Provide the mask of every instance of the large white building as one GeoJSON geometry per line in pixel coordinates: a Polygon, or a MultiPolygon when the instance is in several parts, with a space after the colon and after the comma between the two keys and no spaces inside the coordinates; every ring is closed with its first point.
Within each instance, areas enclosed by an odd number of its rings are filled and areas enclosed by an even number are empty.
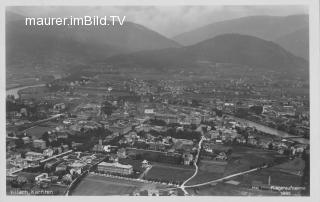
{"type": "Polygon", "coordinates": [[[133,173],[133,167],[130,165],[124,165],[117,162],[112,163],[104,162],[100,162],[102,163],[98,164],[98,170],[99,172],[110,173],[115,173],[125,175],[129,175],[133,173]]]}

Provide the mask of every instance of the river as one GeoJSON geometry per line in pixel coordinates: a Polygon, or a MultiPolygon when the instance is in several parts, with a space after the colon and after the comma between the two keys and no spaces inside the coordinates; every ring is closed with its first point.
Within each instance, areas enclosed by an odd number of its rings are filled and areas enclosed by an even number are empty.
{"type": "Polygon", "coordinates": [[[226,115],[233,119],[250,127],[254,127],[258,130],[268,134],[280,137],[285,138],[291,139],[297,142],[304,144],[308,144],[310,143],[308,139],[301,137],[296,136],[298,135],[293,135],[289,133],[272,128],[261,124],[244,119],[232,116],[233,115],[226,115]]]}
{"type": "Polygon", "coordinates": [[[42,87],[46,85],[47,84],[36,84],[38,85],[23,86],[10,89],[6,90],[6,94],[7,96],[9,95],[13,95],[16,99],[19,98],[19,91],[27,88],[34,87],[42,87]]]}

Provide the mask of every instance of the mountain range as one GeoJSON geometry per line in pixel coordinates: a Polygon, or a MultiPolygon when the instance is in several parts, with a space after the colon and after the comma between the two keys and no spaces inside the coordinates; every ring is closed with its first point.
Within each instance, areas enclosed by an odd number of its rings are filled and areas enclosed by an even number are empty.
{"type": "Polygon", "coordinates": [[[144,51],[123,55],[118,55],[108,58],[107,61],[111,63],[126,64],[133,64],[143,66],[148,66],[161,68],[188,65],[195,65],[199,62],[226,63],[245,65],[258,68],[265,68],[269,70],[276,70],[278,71],[292,69],[290,70],[306,69],[307,65],[306,60],[295,56],[274,42],[264,40],[253,36],[237,34],[222,34],[210,39],[205,40],[193,45],[177,48],[172,48],[160,50],[148,51],[144,51]]]}
{"type": "Polygon", "coordinates": [[[269,41],[273,41],[280,44],[286,49],[297,56],[308,59],[308,43],[309,39],[308,30],[308,15],[293,15],[289,16],[251,16],[216,22],[207,25],[188,32],[182,33],[172,38],[183,45],[192,45],[204,40],[212,38],[218,35],[229,33],[234,33],[248,35],[258,37],[269,41]]]}
{"type": "Polygon", "coordinates": [[[6,16],[6,60],[7,66],[14,66],[18,64],[22,66],[33,67],[39,64],[51,68],[72,64],[91,64],[95,61],[103,61],[110,64],[133,65],[140,66],[145,68],[152,67],[172,68],[185,65],[193,65],[200,61],[207,61],[215,63],[231,63],[251,66],[253,67],[277,70],[307,70],[308,63],[305,59],[295,56],[294,51],[296,46],[300,46],[300,54],[306,56],[308,40],[307,16],[302,15],[283,17],[255,16],[215,23],[193,31],[176,36],[173,40],[166,37],[141,25],[130,22],[126,22],[122,27],[118,26],[107,28],[102,27],[82,26],[75,27],[63,26],[24,26],[24,16],[7,11],[6,16]]]}
{"type": "Polygon", "coordinates": [[[44,60],[49,57],[54,56],[63,60],[73,60],[76,58],[84,59],[91,58],[104,58],[121,53],[129,53],[135,51],[152,50],[176,47],[181,47],[178,43],[155,32],[143,26],[130,22],[125,22],[123,26],[117,24],[113,27],[93,26],[26,26],[24,20],[25,17],[8,11],[6,13],[6,42],[7,64],[13,63],[17,60],[36,60],[40,59],[44,60]]]}

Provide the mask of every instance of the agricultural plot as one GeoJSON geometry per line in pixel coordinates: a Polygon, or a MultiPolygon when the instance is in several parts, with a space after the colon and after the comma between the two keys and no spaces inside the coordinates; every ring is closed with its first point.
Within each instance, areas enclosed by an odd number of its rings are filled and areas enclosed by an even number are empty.
{"type": "Polygon", "coordinates": [[[134,181],[122,179],[108,177],[104,176],[93,175],[89,175],[83,179],[75,189],[74,191],[73,189],[72,195],[94,196],[117,195],[129,195],[136,191],[139,191],[151,189],[159,189],[166,188],[166,185],[147,183],[134,181]]]}
{"type": "Polygon", "coordinates": [[[272,191],[263,190],[256,190],[241,186],[233,185],[225,183],[222,182],[215,185],[208,185],[200,187],[194,188],[187,188],[188,193],[192,195],[199,196],[262,196],[260,195],[269,196],[280,196],[280,193],[272,191]]]}
{"type": "Polygon", "coordinates": [[[157,164],[153,164],[151,170],[149,171],[145,177],[145,179],[152,180],[167,182],[181,183],[188,178],[193,175],[194,171],[194,167],[181,166],[177,166],[168,164],[164,164],[156,163],[157,164]]]}
{"type": "Polygon", "coordinates": [[[48,123],[44,123],[28,129],[26,130],[27,134],[29,134],[33,137],[31,138],[40,139],[45,132],[52,130],[56,128],[57,124],[50,122],[46,122],[48,123]]]}
{"type": "Polygon", "coordinates": [[[202,183],[217,179],[221,178],[223,176],[227,162],[223,161],[207,160],[200,160],[200,162],[198,166],[199,168],[199,170],[196,176],[185,185],[190,185],[202,183]]]}
{"type": "Polygon", "coordinates": [[[224,174],[224,176],[228,176],[228,175],[244,171],[260,166],[264,164],[274,163],[275,164],[286,161],[288,159],[283,155],[281,155],[274,151],[265,150],[243,146],[234,146],[232,149],[233,151],[229,158],[224,174]]]}
{"type": "Polygon", "coordinates": [[[242,185],[250,187],[252,185],[252,181],[258,181],[263,183],[264,184],[268,184],[269,182],[269,176],[270,178],[270,185],[281,186],[293,186],[297,187],[301,186],[301,176],[291,174],[282,172],[275,168],[266,168],[268,169],[264,169],[235,178],[236,181],[240,181],[242,185]]]}

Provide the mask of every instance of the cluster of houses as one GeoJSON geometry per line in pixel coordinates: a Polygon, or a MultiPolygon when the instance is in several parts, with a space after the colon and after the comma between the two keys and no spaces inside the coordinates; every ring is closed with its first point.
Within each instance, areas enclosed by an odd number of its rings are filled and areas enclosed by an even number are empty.
{"type": "MultiPolygon", "coordinates": [[[[236,122],[230,121],[228,124],[218,125],[213,129],[210,128],[210,126],[207,126],[207,131],[205,134],[206,140],[214,144],[241,144],[248,145],[263,149],[275,150],[280,154],[284,154],[286,151],[288,155],[294,156],[296,155],[303,154],[301,153],[309,147],[305,144],[296,143],[295,141],[289,139],[268,135],[263,134],[255,132],[253,128],[240,125],[236,122]],[[243,132],[239,134],[235,127],[240,127],[243,132]]],[[[206,151],[209,152],[212,150],[207,148],[206,151]]]]}
{"type": "Polygon", "coordinates": [[[43,186],[43,183],[48,184],[69,184],[76,177],[80,175],[84,172],[89,170],[92,166],[96,165],[100,162],[105,159],[105,156],[97,154],[75,152],[69,151],[60,156],[56,156],[53,158],[45,158],[43,154],[34,152],[28,152],[25,154],[25,158],[23,158],[19,155],[16,154],[15,158],[8,160],[7,165],[7,176],[7,180],[12,181],[17,179],[20,175],[20,171],[28,172],[31,170],[27,170],[31,167],[37,168],[37,172],[43,172],[39,175],[34,177],[31,181],[35,181],[36,184],[43,186]]]}

